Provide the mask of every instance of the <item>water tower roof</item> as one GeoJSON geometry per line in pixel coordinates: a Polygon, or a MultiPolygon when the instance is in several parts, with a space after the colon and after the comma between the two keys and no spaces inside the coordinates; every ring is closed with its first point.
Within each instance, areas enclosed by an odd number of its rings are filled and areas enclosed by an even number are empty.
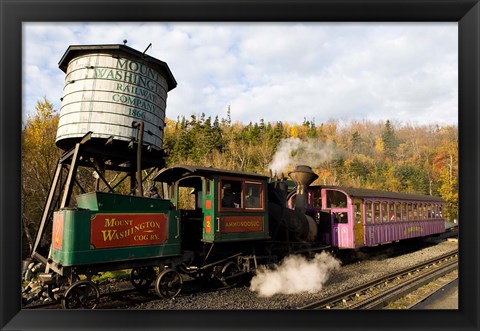
{"type": "Polygon", "coordinates": [[[59,62],[59,68],[66,73],[68,64],[72,58],[82,55],[82,53],[87,54],[100,51],[114,55],[124,55],[139,61],[148,63],[149,66],[154,67],[158,70],[163,73],[168,84],[168,91],[169,91],[176,87],[177,83],[167,64],[167,63],[122,44],[113,44],[109,45],[70,45],[59,62]]]}

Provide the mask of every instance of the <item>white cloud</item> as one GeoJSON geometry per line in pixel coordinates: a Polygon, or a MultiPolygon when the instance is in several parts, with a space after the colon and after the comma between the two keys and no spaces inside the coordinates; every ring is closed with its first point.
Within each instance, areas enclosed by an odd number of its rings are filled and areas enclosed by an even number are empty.
{"type": "Polygon", "coordinates": [[[36,101],[45,96],[58,107],[63,88],[63,73],[58,67],[58,62],[69,45],[90,44],[115,44],[127,39],[129,46],[142,51],[152,42],[148,54],[167,62],[178,83],[178,87],[169,93],[167,105],[167,116],[174,119],[178,116],[204,113],[208,116],[225,116],[227,107],[231,105],[232,119],[247,122],[262,119],[273,122],[283,120],[299,123],[306,117],[320,123],[332,118],[345,119],[395,120],[405,122],[429,123],[433,119],[441,124],[456,124],[458,115],[457,25],[452,23],[407,24],[279,23],[119,23],[89,24],[67,23],[24,23],[24,112],[32,112],[36,101]]]}

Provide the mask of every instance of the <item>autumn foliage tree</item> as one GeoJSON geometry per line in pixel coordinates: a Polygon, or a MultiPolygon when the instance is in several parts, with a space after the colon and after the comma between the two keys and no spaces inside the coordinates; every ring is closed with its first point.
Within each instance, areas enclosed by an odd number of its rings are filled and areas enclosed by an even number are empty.
{"type": "Polygon", "coordinates": [[[38,224],[42,214],[43,208],[47,199],[50,186],[55,170],[57,162],[61,154],[61,150],[55,146],[55,141],[59,117],[52,104],[48,100],[44,99],[37,102],[34,114],[27,117],[22,130],[22,218],[25,239],[31,249],[38,224]]]}
{"type": "Polygon", "coordinates": [[[243,124],[231,121],[231,112],[228,118],[213,121],[204,115],[191,117],[188,121],[184,116],[175,121],[169,120],[168,129],[165,133],[165,140],[170,152],[167,164],[182,163],[209,166],[268,174],[268,167],[281,140],[287,138],[295,138],[303,140],[316,139],[328,141],[335,145],[338,152],[335,157],[317,164],[311,164],[319,175],[318,184],[338,185],[441,196],[446,202],[445,214],[449,220],[457,219],[458,209],[458,147],[457,128],[453,126],[439,127],[435,125],[414,126],[409,124],[401,125],[388,120],[384,123],[368,121],[358,122],[354,121],[340,126],[334,119],[318,125],[306,119],[301,125],[284,122],[266,123],[262,120],[258,123],[243,124]]]}

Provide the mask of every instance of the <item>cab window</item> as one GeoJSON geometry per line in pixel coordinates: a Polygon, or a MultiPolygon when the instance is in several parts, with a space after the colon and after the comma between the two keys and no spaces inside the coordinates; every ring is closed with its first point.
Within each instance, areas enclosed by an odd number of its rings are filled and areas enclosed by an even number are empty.
{"type": "Polygon", "coordinates": [[[227,208],[241,208],[242,206],[241,202],[242,182],[237,180],[223,180],[221,187],[221,206],[227,208]]]}
{"type": "Polygon", "coordinates": [[[245,185],[245,208],[251,208],[253,209],[257,208],[262,208],[262,206],[261,201],[262,201],[261,197],[262,185],[259,183],[254,183],[246,182],[245,185]]]}
{"type": "Polygon", "coordinates": [[[221,179],[220,182],[220,193],[219,191],[221,209],[255,210],[264,208],[263,200],[264,195],[263,188],[264,187],[262,182],[258,182],[238,179],[221,179]]]}

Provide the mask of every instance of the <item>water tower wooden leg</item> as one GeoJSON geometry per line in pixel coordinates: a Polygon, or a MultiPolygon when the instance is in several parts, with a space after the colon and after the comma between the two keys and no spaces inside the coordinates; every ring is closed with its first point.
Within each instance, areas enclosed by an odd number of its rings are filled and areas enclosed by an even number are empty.
{"type": "Polygon", "coordinates": [[[69,204],[73,187],[74,180],[78,166],[79,152],[80,148],[80,144],[78,143],[77,143],[74,150],[68,175],[65,183],[64,190],[60,206],[60,208],[64,208],[65,207],[69,204]]]}
{"type": "Polygon", "coordinates": [[[50,188],[49,194],[45,205],[43,211],[42,217],[37,232],[35,242],[32,249],[31,255],[33,258],[36,253],[41,240],[44,234],[46,226],[48,222],[50,211],[52,207],[52,203],[59,180],[63,165],[58,161],[56,171],[51,183],[50,188]]]}

